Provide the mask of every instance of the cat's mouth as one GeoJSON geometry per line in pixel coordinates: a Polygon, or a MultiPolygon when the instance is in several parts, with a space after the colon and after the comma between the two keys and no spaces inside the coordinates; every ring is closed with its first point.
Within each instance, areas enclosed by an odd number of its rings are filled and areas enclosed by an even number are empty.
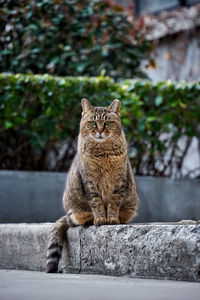
{"type": "Polygon", "coordinates": [[[99,142],[102,142],[106,140],[106,138],[101,136],[97,137],[94,138],[94,139],[99,142]]]}
{"type": "Polygon", "coordinates": [[[94,139],[97,139],[95,140],[101,141],[105,140],[105,137],[100,136],[94,139]]]}
{"type": "Polygon", "coordinates": [[[106,140],[107,136],[106,138],[105,133],[100,133],[102,134],[98,133],[94,136],[93,135],[93,139],[98,142],[102,142],[106,140]]]}

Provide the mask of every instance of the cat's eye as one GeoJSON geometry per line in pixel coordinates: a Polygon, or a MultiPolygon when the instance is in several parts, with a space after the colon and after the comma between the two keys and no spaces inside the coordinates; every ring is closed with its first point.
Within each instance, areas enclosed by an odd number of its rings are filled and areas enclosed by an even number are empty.
{"type": "Polygon", "coordinates": [[[103,124],[108,125],[112,124],[111,123],[110,121],[107,121],[103,124]]]}
{"type": "Polygon", "coordinates": [[[90,124],[94,126],[96,126],[98,124],[94,121],[90,121],[90,124]]]}

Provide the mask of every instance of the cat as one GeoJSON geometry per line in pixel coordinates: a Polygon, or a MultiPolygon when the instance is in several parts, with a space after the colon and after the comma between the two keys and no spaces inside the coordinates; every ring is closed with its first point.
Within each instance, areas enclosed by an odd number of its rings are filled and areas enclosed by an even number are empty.
{"type": "Polygon", "coordinates": [[[63,197],[63,205],[67,215],[59,219],[55,224],[51,230],[47,252],[46,263],[46,273],[52,273],[57,272],[62,250],[62,244],[66,234],[66,230],[71,226],[82,225],[88,224],[88,225],[121,224],[128,223],[136,214],[139,199],[136,190],[136,186],[130,163],[127,154],[127,145],[124,133],[122,129],[120,115],[120,101],[115,99],[109,107],[93,107],[87,99],[82,99],[82,116],[80,124],[80,132],[78,138],[77,154],[74,159],[66,181],[66,186],[63,197]]]}

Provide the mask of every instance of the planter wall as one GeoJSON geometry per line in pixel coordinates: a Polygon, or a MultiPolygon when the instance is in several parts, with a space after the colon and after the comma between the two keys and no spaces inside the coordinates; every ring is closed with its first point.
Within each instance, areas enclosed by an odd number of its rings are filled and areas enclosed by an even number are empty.
{"type": "MultiPolygon", "coordinates": [[[[43,222],[53,222],[63,215],[64,211],[62,207],[62,196],[65,184],[66,177],[66,173],[36,172],[10,171],[0,171],[0,223],[43,222]]],[[[138,211],[138,215],[133,222],[174,222],[186,219],[200,220],[200,180],[174,180],[166,178],[144,177],[136,177],[137,188],[140,199],[140,205],[138,211]]]]}

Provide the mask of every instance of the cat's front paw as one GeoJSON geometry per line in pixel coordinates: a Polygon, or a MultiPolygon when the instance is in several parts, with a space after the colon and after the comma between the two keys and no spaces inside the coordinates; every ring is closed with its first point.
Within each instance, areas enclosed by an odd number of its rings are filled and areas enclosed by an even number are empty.
{"type": "Polygon", "coordinates": [[[103,225],[107,224],[107,219],[104,217],[101,217],[94,219],[94,225],[97,226],[103,225]]]}
{"type": "Polygon", "coordinates": [[[118,224],[120,224],[119,218],[117,217],[116,217],[110,216],[112,217],[108,217],[107,222],[107,224],[113,225],[118,224]]]}

